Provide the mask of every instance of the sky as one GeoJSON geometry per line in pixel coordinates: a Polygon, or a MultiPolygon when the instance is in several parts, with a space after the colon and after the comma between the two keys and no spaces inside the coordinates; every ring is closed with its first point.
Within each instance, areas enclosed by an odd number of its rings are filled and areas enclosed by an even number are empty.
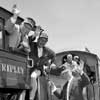
{"type": "Polygon", "coordinates": [[[56,52],[58,52],[70,50],[85,50],[85,47],[87,47],[91,52],[97,54],[100,58],[100,45],[99,47],[100,39],[100,0],[0,0],[0,5],[5,8],[11,11],[13,4],[17,4],[18,9],[21,11],[20,16],[24,18],[27,17],[31,17],[36,21],[37,25],[41,25],[42,28],[47,31],[47,32],[49,36],[49,40],[47,44],[47,46],[48,46],[56,52]]]}

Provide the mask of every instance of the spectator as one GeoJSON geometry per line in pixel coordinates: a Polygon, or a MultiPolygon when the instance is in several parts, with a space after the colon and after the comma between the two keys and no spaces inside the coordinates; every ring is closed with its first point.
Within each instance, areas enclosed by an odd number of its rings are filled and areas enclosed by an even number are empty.
{"type": "Polygon", "coordinates": [[[62,64],[66,63],[67,61],[67,55],[64,55],[62,58],[62,64]]]}
{"type": "Polygon", "coordinates": [[[68,77],[69,75],[69,79],[68,80],[63,87],[62,91],[60,92],[62,93],[58,93],[56,86],[55,87],[54,83],[51,82],[50,86],[51,84],[53,94],[57,96],[59,99],[66,100],[84,100],[83,97],[83,93],[82,95],[83,89],[83,88],[87,86],[89,83],[89,79],[85,73],[84,71],[83,73],[83,70],[76,68],[78,69],[74,68],[76,69],[72,71],[70,70],[68,71],[68,70],[65,72],[66,71],[62,72],[63,74],[69,72],[67,75],[68,77]]]}
{"type": "Polygon", "coordinates": [[[81,57],[77,56],[74,56],[74,61],[76,62],[77,66],[83,70],[84,66],[84,61],[79,58],[81,57]]]}
{"type": "Polygon", "coordinates": [[[70,69],[72,70],[76,65],[76,63],[73,59],[71,54],[67,54],[69,55],[65,55],[63,58],[64,61],[62,62],[65,63],[61,65],[60,68],[63,68],[65,71],[70,69]],[[67,70],[65,70],[65,69],[66,69],[67,70]]]}

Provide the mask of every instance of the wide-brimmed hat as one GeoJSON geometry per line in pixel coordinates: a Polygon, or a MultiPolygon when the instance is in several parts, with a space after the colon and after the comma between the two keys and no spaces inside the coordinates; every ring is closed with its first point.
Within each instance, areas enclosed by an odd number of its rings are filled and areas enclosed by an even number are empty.
{"type": "Polygon", "coordinates": [[[30,25],[31,25],[32,28],[36,27],[36,24],[35,20],[29,17],[27,17],[24,21],[24,23],[26,23],[30,25]]]}
{"type": "Polygon", "coordinates": [[[39,38],[44,38],[48,39],[48,36],[46,32],[45,34],[44,30],[42,33],[41,31],[39,38]]]}

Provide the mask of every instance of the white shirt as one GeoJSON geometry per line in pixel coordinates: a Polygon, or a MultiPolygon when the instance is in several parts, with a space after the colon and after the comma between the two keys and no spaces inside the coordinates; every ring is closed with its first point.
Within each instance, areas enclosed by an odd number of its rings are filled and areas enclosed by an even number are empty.
{"type": "Polygon", "coordinates": [[[43,54],[43,48],[38,48],[38,57],[40,58],[43,54]]]}

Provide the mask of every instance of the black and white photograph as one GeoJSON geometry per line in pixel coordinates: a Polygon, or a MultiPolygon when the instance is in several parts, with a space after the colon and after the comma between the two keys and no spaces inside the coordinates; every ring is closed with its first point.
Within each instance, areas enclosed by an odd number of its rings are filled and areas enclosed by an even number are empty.
{"type": "Polygon", "coordinates": [[[100,41],[99,37],[100,35],[100,0],[0,0],[0,100],[100,100],[100,49],[99,45],[100,41]]]}

